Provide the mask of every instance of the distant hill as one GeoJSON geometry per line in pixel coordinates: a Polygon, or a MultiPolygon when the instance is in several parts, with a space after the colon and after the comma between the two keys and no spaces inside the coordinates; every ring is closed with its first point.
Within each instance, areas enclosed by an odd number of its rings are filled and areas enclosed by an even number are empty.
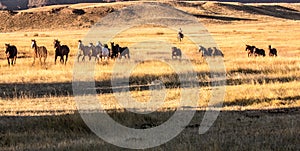
{"type": "Polygon", "coordinates": [[[5,9],[14,10],[25,9],[35,7],[45,6],[49,5],[62,4],[67,4],[84,3],[94,3],[103,2],[103,0],[0,0],[0,9],[5,9]]]}
{"type": "MultiPolygon", "coordinates": [[[[0,0],[0,9],[4,9],[15,10],[25,9],[35,7],[45,6],[49,5],[62,4],[67,4],[86,3],[94,3],[105,2],[124,1],[122,0],[0,0]]],[[[298,0],[207,0],[210,1],[229,2],[252,3],[300,3],[300,1],[298,0]]]]}

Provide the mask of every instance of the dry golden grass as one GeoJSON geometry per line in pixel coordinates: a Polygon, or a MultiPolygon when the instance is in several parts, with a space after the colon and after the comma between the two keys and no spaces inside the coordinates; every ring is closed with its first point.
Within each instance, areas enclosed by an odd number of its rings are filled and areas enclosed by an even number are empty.
{"type": "MultiPolygon", "coordinates": [[[[257,21],[217,21],[210,19],[199,19],[209,31],[224,54],[227,85],[221,114],[209,132],[203,135],[197,135],[200,121],[211,97],[211,87],[203,84],[199,89],[199,96],[198,105],[190,108],[198,111],[195,117],[183,133],[170,142],[151,150],[195,150],[200,148],[206,150],[291,150],[299,148],[299,116],[300,98],[299,94],[300,78],[300,48],[299,44],[300,32],[299,21],[279,19],[257,15],[246,14],[246,17],[257,18],[257,21]],[[270,44],[278,50],[278,57],[247,57],[244,42],[265,49],[270,44]]],[[[51,30],[46,29],[42,31],[38,30],[0,33],[0,49],[4,50],[4,43],[11,43],[18,47],[20,57],[14,67],[8,67],[5,58],[1,57],[0,68],[0,84],[1,88],[0,111],[1,118],[0,125],[1,150],[95,150],[101,148],[101,150],[119,150],[120,148],[110,145],[101,140],[87,128],[78,113],[72,90],[72,85],[74,66],[77,50],[77,40],[84,38],[89,30],[67,30],[63,29],[51,30]],[[45,67],[39,65],[31,66],[33,60],[32,56],[31,39],[36,39],[38,45],[45,45],[50,53],[45,67]],[[57,39],[71,48],[70,57],[66,66],[60,64],[54,65],[54,56],[53,39],[57,39]]],[[[179,81],[174,69],[164,62],[156,61],[148,61],[140,63],[133,69],[130,78],[130,85],[147,85],[158,79],[167,84],[166,95],[162,106],[153,114],[142,117],[126,112],[118,102],[114,93],[109,93],[110,82],[115,61],[110,60],[99,64],[89,63],[79,63],[83,67],[90,67],[91,71],[95,71],[94,76],[98,92],[97,97],[113,118],[127,126],[137,128],[146,123],[158,125],[170,117],[180,101],[181,90],[178,86],[179,81]]],[[[209,67],[198,51],[197,46],[185,38],[182,44],[176,41],[176,31],[163,27],[146,25],[130,29],[112,39],[122,46],[135,46],[137,40],[153,39],[167,41],[180,48],[189,57],[201,84],[210,81],[209,67]]],[[[137,86],[134,91],[130,91],[130,95],[139,102],[148,102],[151,96],[150,90],[141,90],[137,86]]],[[[177,8],[194,13],[199,13],[200,9],[183,6],[177,6],[177,8]]],[[[93,4],[71,5],[76,9],[89,7],[93,4]]],[[[123,65],[131,62],[123,60],[123,65]]],[[[4,51],[0,51],[0,56],[4,55],[4,51]]],[[[207,3],[207,8],[214,3],[207,3]]],[[[38,8],[31,11],[40,11],[38,8]]],[[[117,76],[122,79],[122,74],[117,76]]],[[[159,45],[153,47],[159,48],[159,45]]]]}

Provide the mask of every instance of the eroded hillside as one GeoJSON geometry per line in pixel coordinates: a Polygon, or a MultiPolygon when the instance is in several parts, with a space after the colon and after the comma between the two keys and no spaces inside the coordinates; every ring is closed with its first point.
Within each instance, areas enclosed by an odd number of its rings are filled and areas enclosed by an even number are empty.
{"type": "MultiPolygon", "coordinates": [[[[103,17],[109,13],[122,8],[126,6],[143,2],[123,2],[121,3],[112,3],[108,4],[100,3],[91,3],[68,5],[56,5],[30,9],[21,11],[1,11],[0,16],[1,20],[0,25],[0,32],[8,32],[24,30],[59,29],[74,29],[89,28],[103,17]]],[[[208,2],[165,2],[165,3],[199,18],[200,22],[221,23],[228,23],[238,21],[255,21],[279,19],[284,20],[300,20],[300,4],[252,4],[230,3],[208,2]]]]}

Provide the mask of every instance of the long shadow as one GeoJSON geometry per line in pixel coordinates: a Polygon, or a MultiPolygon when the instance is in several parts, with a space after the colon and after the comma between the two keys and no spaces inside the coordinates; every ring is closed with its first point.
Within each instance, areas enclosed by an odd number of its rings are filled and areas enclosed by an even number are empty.
{"type": "Polygon", "coordinates": [[[294,20],[300,20],[300,12],[297,10],[282,6],[276,5],[263,5],[259,6],[241,5],[236,5],[220,3],[219,5],[226,7],[232,10],[234,10],[246,12],[252,14],[262,15],[274,17],[279,18],[294,20]]]}
{"type": "MultiPolygon", "coordinates": [[[[205,111],[196,111],[192,121],[186,125],[171,125],[170,129],[175,128],[179,126],[184,129],[179,135],[166,143],[154,148],[145,150],[176,150],[179,148],[189,148],[189,150],[207,150],[208,148],[222,150],[228,150],[232,149],[232,144],[236,144],[234,149],[241,150],[256,150],[258,146],[262,150],[266,150],[270,148],[281,150],[288,148],[292,150],[298,150],[300,140],[299,136],[300,132],[300,107],[295,108],[284,108],[260,110],[228,111],[221,111],[217,119],[205,134],[199,135],[198,131],[201,122],[204,116],[205,111]]],[[[0,116],[0,150],[100,150],[119,150],[122,149],[106,142],[95,134],[91,130],[84,122],[78,112],[72,114],[41,116],[0,116]]],[[[127,127],[137,129],[147,129],[157,127],[173,116],[173,111],[167,111],[155,112],[150,115],[134,114],[124,111],[107,111],[111,118],[121,124],[127,127]]],[[[99,112],[97,113],[88,113],[87,111],[86,116],[99,116],[106,113],[99,112]]],[[[103,132],[108,131],[98,126],[97,128],[103,132]]],[[[128,135],[127,139],[139,139],[128,135]]],[[[95,125],[103,121],[95,121],[95,125]]],[[[182,114],[190,110],[183,110],[182,114]]]]}
{"type": "Polygon", "coordinates": [[[255,104],[258,104],[264,102],[268,103],[269,102],[273,100],[277,100],[286,101],[287,104],[288,102],[289,101],[300,100],[300,96],[296,96],[290,97],[290,96],[288,97],[283,97],[271,98],[267,98],[257,99],[259,98],[253,99],[254,98],[246,99],[240,99],[234,100],[230,102],[224,102],[223,105],[226,106],[247,106],[255,104]]]}
{"type": "MultiPolygon", "coordinates": [[[[72,82],[58,82],[54,83],[0,83],[0,98],[4,99],[19,98],[37,98],[54,97],[73,96],[72,82]]],[[[171,74],[167,74],[159,76],[155,75],[133,76],[129,77],[129,86],[125,84],[125,86],[115,87],[112,88],[111,80],[95,81],[95,87],[89,88],[87,89],[95,89],[97,94],[111,93],[121,91],[125,88],[129,88],[130,91],[140,91],[149,90],[151,86],[160,86],[148,84],[153,81],[161,79],[165,79],[164,84],[167,89],[178,88],[182,87],[181,83],[190,83],[189,79],[180,82],[179,77],[180,76],[184,77],[185,74],[181,75],[171,74]]],[[[227,85],[231,85],[254,84],[265,84],[272,83],[276,82],[285,83],[293,81],[299,81],[300,77],[296,76],[286,77],[276,77],[272,78],[268,77],[262,78],[253,78],[231,79],[227,79],[224,81],[213,80],[212,76],[219,74],[217,73],[212,74],[209,72],[198,72],[197,74],[199,79],[194,86],[206,87],[211,86],[216,82],[218,84],[223,81],[227,85]],[[207,77],[212,78],[208,81],[207,77]]],[[[249,69],[240,69],[235,71],[230,71],[229,74],[240,72],[248,74],[260,73],[260,71],[253,70],[249,69]]],[[[86,83],[82,82],[78,83],[83,85],[86,83]]],[[[116,79],[116,81],[120,81],[123,79],[116,79]]],[[[79,93],[75,95],[80,95],[79,93]]],[[[84,95],[84,93],[81,94],[84,95]]]]}
{"type": "Polygon", "coordinates": [[[221,16],[213,15],[209,15],[195,14],[191,14],[194,16],[198,18],[204,18],[213,19],[225,21],[257,21],[257,19],[242,18],[234,17],[221,16]]]}

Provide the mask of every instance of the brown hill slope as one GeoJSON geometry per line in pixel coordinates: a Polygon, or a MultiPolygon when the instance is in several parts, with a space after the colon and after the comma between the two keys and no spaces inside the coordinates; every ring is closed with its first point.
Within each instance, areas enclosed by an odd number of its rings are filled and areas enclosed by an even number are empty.
{"type": "MultiPolygon", "coordinates": [[[[56,5],[25,10],[17,12],[9,11],[0,11],[0,17],[2,21],[0,23],[0,32],[8,32],[24,30],[59,29],[73,29],[90,28],[95,23],[108,13],[117,10],[126,6],[143,2],[125,2],[121,3],[89,3],[70,5],[56,5]]],[[[300,4],[251,4],[231,3],[209,2],[164,2],[170,5],[198,17],[201,22],[209,22],[226,23],[234,21],[243,21],[272,20],[277,19],[300,20],[300,4]]]]}

